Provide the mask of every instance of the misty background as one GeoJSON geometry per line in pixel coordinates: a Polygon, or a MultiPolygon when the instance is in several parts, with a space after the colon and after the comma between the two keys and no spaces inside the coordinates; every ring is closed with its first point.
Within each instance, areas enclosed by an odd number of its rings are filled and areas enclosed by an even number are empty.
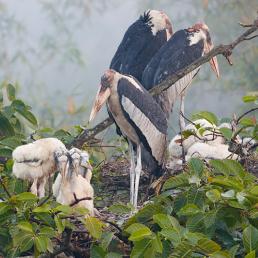
{"type": "MultiPolygon", "coordinates": [[[[255,19],[258,6],[257,0],[227,0],[198,0],[194,1],[188,0],[175,1],[167,0],[132,0],[128,1],[116,0],[73,0],[0,0],[0,81],[3,85],[9,82],[14,83],[18,89],[18,96],[30,104],[40,123],[40,127],[69,128],[78,124],[87,125],[90,109],[100,81],[100,77],[108,67],[115,52],[127,28],[147,9],[156,9],[165,11],[171,20],[174,32],[180,29],[187,28],[199,21],[204,21],[209,26],[211,35],[214,45],[229,43],[244,31],[237,22],[250,23],[255,19]]],[[[257,39],[241,43],[233,54],[233,67],[230,67],[224,57],[219,56],[218,60],[220,68],[221,78],[217,80],[208,63],[204,65],[187,92],[186,101],[186,114],[189,118],[193,112],[204,110],[212,111],[219,117],[232,117],[233,113],[241,113],[244,109],[241,97],[251,91],[258,90],[258,54],[257,39]]],[[[174,134],[178,129],[177,105],[170,124],[170,134],[174,134]]],[[[107,116],[105,107],[94,123],[100,121],[107,116]]]]}

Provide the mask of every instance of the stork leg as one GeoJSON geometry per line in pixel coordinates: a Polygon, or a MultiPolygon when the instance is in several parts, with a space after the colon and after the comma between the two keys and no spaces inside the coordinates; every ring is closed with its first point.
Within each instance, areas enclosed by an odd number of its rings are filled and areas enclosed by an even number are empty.
{"type": "Polygon", "coordinates": [[[133,204],[134,204],[134,192],[135,176],[135,159],[134,154],[133,145],[131,141],[129,141],[130,160],[130,190],[130,203],[133,204]]]}
{"type": "Polygon", "coordinates": [[[39,182],[38,193],[39,198],[43,198],[45,195],[45,189],[46,181],[47,181],[46,177],[43,177],[39,179],[40,183],[39,182]]]}
{"type": "Polygon", "coordinates": [[[134,207],[137,208],[138,191],[139,185],[140,175],[142,170],[141,157],[141,149],[140,145],[137,145],[137,164],[135,170],[135,181],[134,198],[134,207]]]}
{"type": "Polygon", "coordinates": [[[185,121],[183,116],[184,114],[184,103],[185,95],[182,91],[181,95],[180,104],[180,116],[179,120],[180,126],[180,130],[184,130],[185,128],[185,121]]]}
{"type": "Polygon", "coordinates": [[[33,182],[30,189],[31,193],[32,193],[37,196],[38,195],[37,190],[37,180],[39,179],[35,178],[33,181],[33,182]]]}

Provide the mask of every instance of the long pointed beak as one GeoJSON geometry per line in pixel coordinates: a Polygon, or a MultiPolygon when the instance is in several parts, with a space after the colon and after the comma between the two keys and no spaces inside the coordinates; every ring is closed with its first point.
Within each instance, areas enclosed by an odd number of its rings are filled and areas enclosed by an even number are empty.
{"type": "MultiPolygon", "coordinates": [[[[217,58],[215,55],[214,58],[213,56],[209,62],[212,69],[215,73],[218,79],[220,76],[219,68],[217,58]]],[[[210,44],[208,43],[206,44],[207,50],[206,49],[207,53],[211,51],[213,49],[213,45],[212,43],[210,44]]]]}
{"type": "Polygon", "coordinates": [[[104,87],[100,86],[98,93],[97,93],[95,101],[90,115],[89,122],[93,120],[94,119],[96,115],[104,104],[110,95],[111,93],[110,88],[103,89],[103,88],[104,87]]]}

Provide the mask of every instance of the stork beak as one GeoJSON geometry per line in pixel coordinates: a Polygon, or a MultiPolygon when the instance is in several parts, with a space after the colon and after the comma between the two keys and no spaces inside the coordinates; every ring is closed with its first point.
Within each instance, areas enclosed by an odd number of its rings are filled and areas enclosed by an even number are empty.
{"type": "Polygon", "coordinates": [[[81,164],[81,166],[87,169],[92,170],[93,170],[93,168],[89,162],[86,162],[82,161],[81,164]]]}
{"type": "Polygon", "coordinates": [[[110,95],[111,93],[110,88],[108,87],[105,88],[101,85],[96,96],[96,98],[90,115],[89,122],[93,120],[94,119],[96,115],[104,104],[110,95]]]}
{"type": "Polygon", "coordinates": [[[74,162],[74,170],[77,176],[79,175],[79,170],[80,166],[79,162],[75,161],[77,162],[74,162]]]}
{"type": "MultiPolygon", "coordinates": [[[[218,79],[220,77],[219,68],[217,58],[215,55],[214,58],[213,56],[209,62],[212,69],[215,73],[218,79]]],[[[207,43],[206,46],[207,49],[206,50],[207,52],[206,53],[210,52],[213,48],[214,47],[212,43],[207,43]]]]}

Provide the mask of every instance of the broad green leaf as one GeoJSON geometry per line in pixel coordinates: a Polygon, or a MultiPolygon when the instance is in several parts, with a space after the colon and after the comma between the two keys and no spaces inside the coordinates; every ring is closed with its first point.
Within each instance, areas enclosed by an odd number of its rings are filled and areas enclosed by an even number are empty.
{"type": "Polygon", "coordinates": [[[115,214],[121,215],[124,214],[129,214],[127,213],[131,212],[131,208],[126,205],[122,204],[115,204],[113,205],[108,208],[110,212],[111,212],[115,214]]]}
{"type": "Polygon", "coordinates": [[[227,189],[228,187],[229,189],[233,188],[234,190],[241,191],[244,189],[244,185],[237,180],[232,178],[229,179],[229,178],[221,176],[217,176],[216,178],[209,178],[210,183],[216,185],[223,187],[227,189]]]}
{"type": "Polygon", "coordinates": [[[40,253],[43,253],[47,251],[48,243],[48,238],[47,238],[44,236],[37,236],[39,237],[35,237],[35,245],[37,249],[40,253]]]}
{"type": "Polygon", "coordinates": [[[13,136],[14,137],[9,137],[5,138],[0,141],[0,144],[11,148],[13,149],[20,145],[21,145],[21,138],[20,138],[13,136]]]}
{"type": "Polygon", "coordinates": [[[221,198],[220,191],[216,189],[213,189],[208,191],[207,190],[206,195],[210,201],[214,203],[219,201],[221,198]]]}
{"type": "Polygon", "coordinates": [[[221,247],[215,242],[209,239],[205,238],[198,240],[198,246],[205,254],[209,254],[209,255],[213,253],[221,250],[221,247]]]}
{"type": "Polygon", "coordinates": [[[35,195],[29,192],[26,192],[16,195],[16,199],[20,201],[36,200],[39,198],[35,195]]]}
{"type": "Polygon", "coordinates": [[[52,208],[53,212],[61,212],[65,214],[69,214],[72,213],[72,208],[70,206],[66,205],[60,205],[56,206],[53,210],[52,208]]]}
{"type": "Polygon", "coordinates": [[[108,253],[105,257],[106,258],[122,258],[123,256],[124,255],[117,253],[112,252],[108,253]]]}
{"type": "Polygon", "coordinates": [[[254,227],[251,225],[250,225],[244,229],[243,234],[243,243],[245,248],[248,253],[254,250],[258,250],[258,229],[254,227]]]}
{"type": "Polygon", "coordinates": [[[256,258],[256,252],[254,249],[253,251],[249,252],[244,258],[256,258]]]}
{"type": "Polygon", "coordinates": [[[257,100],[258,98],[258,96],[254,95],[247,95],[245,96],[241,99],[245,102],[253,102],[257,100]]]}
{"type": "Polygon", "coordinates": [[[203,162],[199,159],[195,158],[191,158],[191,159],[188,163],[189,166],[191,170],[196,176],[201,177],[203,173],[203,162]]]}
{"type": "Polygon", "coordinates": [[[232,130],[228,128],[223,128],[225,127],[219,129],[219,130],[224,137],[228,140],[230,140],[232,136],[232,130]]]}
{"type": "Polygon", "coordinates": [[[55,224],[57,228],[59,234],[60,234],[64,231],[65,227],[65,225],[62,220],[59,216],[55,216],[54,218],[55,224]]]}
{"type": "Polygon", "coordinates": [[[152,240],[152,246],[155,251],[155,252],[160,253],[162,253],[163,249],[163,246],[160,238],[159,235],[155,235],[155,236],[152,240]]]}
{"type": "Polygon", "coordinates": [[[12,84],[8,84],[6,88],[7,94],[9,100],[12,101],[15,99],[15,88],[12,84]]]}
{"type": "Polygon", "coordinates": [[[114,235],[114,232],[103,232],[101,237],[100,242],[101,247],[105,250],[107,250],[110,243],[111,242],[114,235]]]}
{"type": "Polygon", "coordinates": [[[244,126],[249,126],[247,127],[251,126],[254,126],[255,124],[255,120],[251,118],[242,118],[239,122],[240,124],[244,126]]]}
{"type": "Polygon", "coordinates": [[[211,258],[231,258],[231,254],[230,256],[229,252],[225,251],[218,251],[216,252],[215,252],[208,257],[211,258]]]}
{"type": "Polygon", "coordinates": [[[101,237],[104,225],[106,225],[103,222],[96,218],[92,217],[87,217],[86,219],[85,217],[84,224],[85,226],[89,232],[91,236],[97,239],[99,239],[101,237]]]}
{"type": "Polygon", "coordinates": [[[134,242],[134,246],[131,253],[130,258],[140,258],[144,257],[144,254],[146,250],[151,245],[152,241],[152,239],[142,239],[144,240],[134,242]]]}
{"type": "Polygon", "coordinates": [[[40,228],[40,232],[39,234],[40,236],[44,236],[50,238],[54,237],[56,233],[55,232],[53,228],[46,226],[44,226],[40,228]]]}
{"type": "Polygon", "coordinates": [[[33,231],[32,224],[28,223],[30,222],[24,221],[22,221],[18,223],[17,227],[23,231],[24,231],[28,232],[32,234],[34,233],[33,231]]]}
{"type": "Polygon", "coordinates": [[[258,196],[258,185],[257,185],[253,187],[248,191],[252,194],[258,196]]]}
{"type": "Polygon", "coordinates": [[[211,123],[216,125],[218,124],[218,120],[216,116],[216,115],[211,112],[205,111],[201,111],[192,115],[192,119],[195,120],[200,119],[204,119],[211,123]]]}
{"type": "Polygon", "coordinates": [[[179,216],[192,216],[202,212],[195,204],[189,203],[191,204],[188,204],[181,208],[179,212],[176,214],[179,216]]]}
{"type": "Polygon", "coordinates": [[[189,185],[188,179],[188,175],[184,173],[180,174],[176,176],[170,178],[165,182],[162,190],[165,191],[163,190],[171,189],[175,188],[189,185]]]}
{"type": "Polygon", "coordinates": [[[42,213],[46,212],[46,213],[50,212],[51,208],[48,204],[43,205],[35,208],[35,210],[34,208],[32,212],[37,213],[42,213]]]}
{"type": "Polygon", "coordinates": [[[36,118],[30,111],[26,110],[17,110],[17,112],[19,112],[25,119],[29,121],[32,125],[37,126],[38,123],[36,118]]]}
{"type": "Polygon", "coordinates": [[[15,134],[13,127],[8,119],[0,112],[0,137],[14,136],[13,135],[15,134]]]}
{"type": "Polygon", "coordinates": [[[106,252],[102,249],[103,248],[95,244],[92,244],[90,250],[90,257],[99,258],[105,258],[106,252]]]}
{"type": "Polygon", "coordinates": [[[193,248],[193,246],[192,245],[185,241],[181,243],[173,250],[173,251],[172,255],[168,258],[188,258],[193,256],[191,256],[193,248]]]}
{"type": "Polygon", "coordinates": [[[132,233],[130,237],[129,238],[130,241],[139,241],[147,237],[152,235],[152,234],[151,230],[147,227],[143,228],[142,228],[133,232],[132,233]]]}
{"type": "Polygon", "coordinates": [[[0,215],[3,215],[7,212],[12,209],[11,205],[8,204],[4,202],[0,202],[0,215]]]}
{"type": "Polygon", "coordinates": [[[132,233],[141,229],[143,229],[148,228],[148,227],[142,224],[138,223],[135,223],[131,225],[125,229],[125,233],[126,232],[130,234],[132,234],[132,233]]]}
{"type": "Polygon", "coordinates": [[[180,244],[182,240],[183,235],[179,233],[179,232],[172,228],[163,228],[160,232],[161,235],[166,239],[170,241],[173,245],[174,246],[176,246],[180,244]]]}
{"type": "Polygon", "coordinates": [[[33,245],[33,238],[31,236],[27,236],[27,234],[19,244],[19,248],[21,252],[23,252],[27,251],[31,249],[33,245]]]}
{"type": "Polygon", "coordinates": [[[4,148],[0,148],[0,155],[1,157],[10,158],[12,157],[12,149],[11,149],[7,147],[2,147],[4,148]]]}

